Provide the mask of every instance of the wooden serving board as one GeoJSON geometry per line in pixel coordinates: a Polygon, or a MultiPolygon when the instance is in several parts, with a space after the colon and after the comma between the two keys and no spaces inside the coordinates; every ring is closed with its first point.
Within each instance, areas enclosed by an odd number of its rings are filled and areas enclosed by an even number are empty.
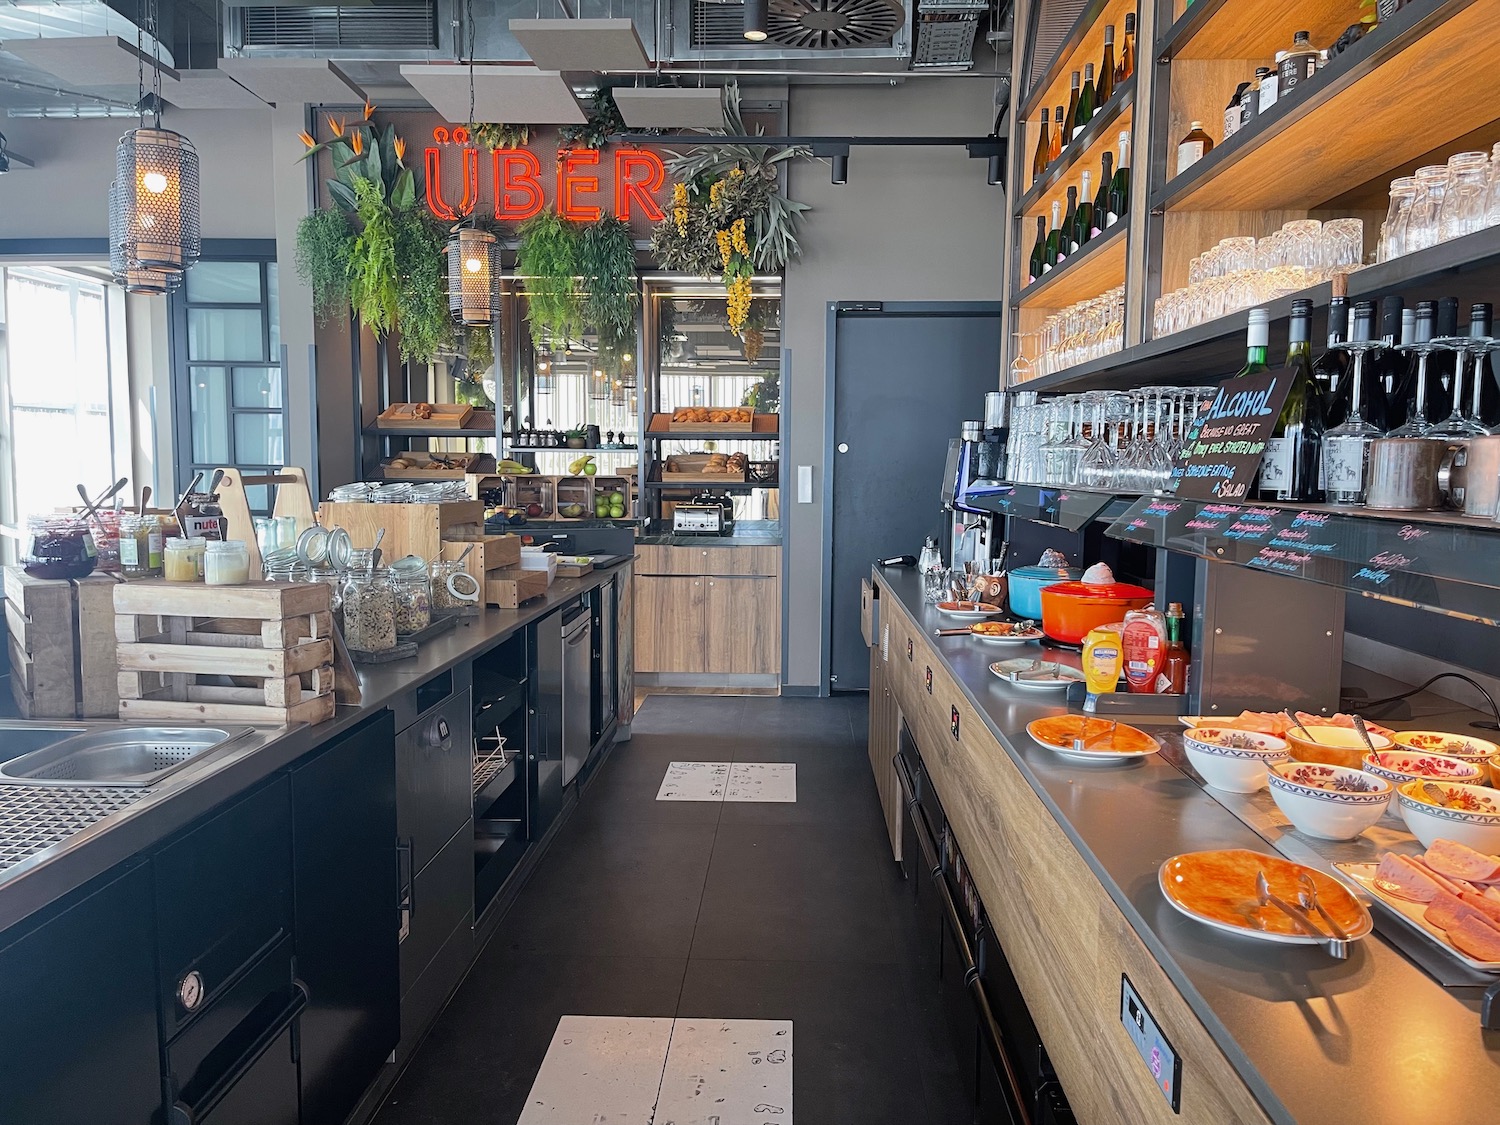
{"type": "Polygon", "coordinates": [[[544,570],[530,570],[515,567],[489,573],[485,580],[485,603],[507,609],[516,609],[524,602],[546,594],[549,584],[548,572],[544,570]]]}
{"type": "Polygon", "coordinates": [[[473,408],[464,404],[435,404],[393,403],[376,418],[378,428],[430,428],[463,429],[474,414],[473,408]],[[418,405],[430,406],[431,413],[429,417],[423,418],[416,415],[418,405]]]}
{"type": "Polygon", "coordinates": [[[594,568],[591,560],[583,563],[569,562],[560,559],[556,569],[556,578],[579,578],[591,572],[594,568]]]}

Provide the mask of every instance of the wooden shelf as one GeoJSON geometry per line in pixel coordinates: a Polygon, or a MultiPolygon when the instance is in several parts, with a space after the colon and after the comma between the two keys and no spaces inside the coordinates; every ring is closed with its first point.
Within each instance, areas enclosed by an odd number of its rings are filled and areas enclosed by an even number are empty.
{"type": "Polygon", "coordinates": [[[1330,63],[1301,94],[1287,98],[1168,184],[1151,199],[1152,210],[1247,211],[1312,208],[1371,178],[1489,123],[1498,115],[1491,99],[1474,96],[1475,44],[1489,41],[1497,14],[1496,0],[1434,0],[1410,5],[1330,63]]]}
{"type": "Polygon", "coordinates": [[[682,483],[663,482],[658,480],[645,482],[644,488],[652,490],[691,491],[695,492],[711,489],[721,491],[748,491],[756,489],[778,489],[780,484],[777,480],[765,481],[728,481],[720,482],[702,481],[682,483]]]}
{"type": "Polygon", "coordinates": [[[1019,198],[1014,213],[1018,216],[1046,215],[1053,194],[1065,194],[1065,181],[1075,167],[1098,173],[1103,152],[1115,150],[1118,131],[1131,129],[1135,82],[1133,78],[1127,80],[1097,113],[1074,143],[1068,145],[1019,198]]]}
{"type": "Polygon", "coordinates": [[[646,439],[665,440],[774,440],[779,438],[780,414],[757,413],[752,417],[752,431],[737,431],[708,430],[700,431],[667,429],[671,417],[666,414],[654,414],[645,435],[646,439]]]}
{"type": "MultiPolygon", "coordinates": [[[[1062,308],[1100,295],[1107,290],[1124,283],[1128,223],[1122,220],[1088,243],[1059,266],[1019,292],[1014,299],[1015,307],[1048,308],[1062,308]]],[[[1029,258],[1031,245],[1027,242],[1023,258],[1029,258]]]]}
{"type": "Polygon", "coordinates": [[[1296,31],[1307,30],[1315,47],[1326,49],[1362,14],[1357,4],[1347,0],[1299,0],[1295,3],[1266,4],[1263,0],[1195,0],[1158,40],[1155,56],[1158,60],[1181,59],[1256,59],[1269,64],[1277,51],[1290,48],[1296,31]]]}
{"type": "MultiPolygon", "coordinates": [[[[1018,119],[1030,120],[1043,105],[1053,109],[1060,101],[1065,107],[1069,99],[1069,80],[1072,70],[1082,71],[1086,63],[1098,64],[1102,56],[1105,26],[1113,25],[1116,30],[1115,52],[1118,59],[1124,33],[1124,18],[1127,13],[1138,13],[1137,0],[1089,0],[1065,38],[1054,61],[1030,88],[1030,92],[1021,102],[1018,119]]],[[[1143,45],[1138,38],[1136,56],[1138,69],[1143,58],[1150,59],[1149,51],[1142,52],[1143,45]]],[[[1029,138],[1034,146],[1035,134],[1029,138]]]]}
{"type": "MultiPolygon", "coordinates": [[[[1069,393],[1100,389],[1127,389],[1146,384],[1199,384],[1232,374],[1243,364],[1248,310],[1241,311],[1130,347],[1112,355],[1020,383],[1022,389],[1047,393],[1069,393]]],[[[1409,306],[1416,301],[1454,295],[1464,307],[1473,300],[1490,298],[1500,287],[1500,227],[1494,227],[1361,270],[1349,276],[1350,301],[1373,300],[1388,295],[1401,295],[1409,306]]],[[[1315,312],[1313,340],[1326,338],[1326,312],[1331,296],[1331,287],[1324,283],[1267,303],[1273,343],[1284,340],[1293,300],[1312,299],[1315,312]]]]}

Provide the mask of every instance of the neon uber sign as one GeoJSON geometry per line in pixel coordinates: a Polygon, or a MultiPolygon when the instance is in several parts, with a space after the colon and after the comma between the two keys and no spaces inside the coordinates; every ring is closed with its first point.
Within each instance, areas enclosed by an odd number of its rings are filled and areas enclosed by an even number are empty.
{"type": "MultiPolygon", "coordinates": [[[[438,126],[433,131],[434,144],[424,150],[426,205],[438,220],[451,222],[471,215],[480,202],[481,151],[473,145],[467,128],[438,126]],[[443,182],[443,146],[461,146],[461,187],[456,191],[446,191],[443,182]]],[[[498,222],[518,223],[538,214],[546,204],[540,158],[529,149],[501,148],[490,154],[494,219],[498,222]]],[[[637,213],[651,224],[663,220],[664,212],[654,197],[666,183],[666,169],[659,155],[642,149],[620,148],[613,152],[613,215],[628,224],[637,213]]],[[[596,222],[603,214],[602,202],[590,202],[601,194],[601,153],[596,150],[558,150],[555,181],[556,209],[563,218],[580,222],[596,222]]]]}

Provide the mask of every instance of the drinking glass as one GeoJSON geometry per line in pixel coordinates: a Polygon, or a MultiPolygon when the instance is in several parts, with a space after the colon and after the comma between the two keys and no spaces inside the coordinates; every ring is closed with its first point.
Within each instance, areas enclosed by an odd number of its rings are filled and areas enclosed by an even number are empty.
{"type": "Polygon", "coordinates": [[[1488,178],[1487,225],[1492,226],[1500,225],[1500,143],[1497,143],[1492,150],[1488,178]]]}
{"type": "Polygon", "coordinates": [[[1407,252],[1407,238],[1411,206],[1417,193],[1416,177],[1398,177],[1391,182],[1390,197],[1387,215],[1382,225],[1376,258],[1377,262],[1386,262],[1407,252]]]}
{"type": "Polygon", "coordinates": [[[1359,267],[1362,261],[1364,244],[1364,222],[1358,218],[1342,218],[1323,222],[1321,236],[1321,266],[1325,277],[1351,272],[1359,267]]]}
{"type": "Polygon", "coordinates": [[[1447,166],[1447,180],[1439,215],[1439,240],[1444,241],[1481,230],[1486,226],[1489,161],[1484,152],[1463,152],[1450,157],[1447,166]]]}
{"type": "Polygon", "coordinates": [[[1440,239],[1440,218],[1448,181],[1448,169],[1444,164],[1420,168],[1416,174],[1416,193],[1409,209],[1405,241],[1405,252],[1423,249],[1437,244],[1440,239]]]}

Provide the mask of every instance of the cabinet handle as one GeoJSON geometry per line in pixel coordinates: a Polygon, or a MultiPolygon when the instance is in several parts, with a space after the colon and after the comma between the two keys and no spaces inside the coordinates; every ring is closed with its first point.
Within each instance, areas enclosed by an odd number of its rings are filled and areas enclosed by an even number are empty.
{"type": "Polygon", "coordinates": [[[295,1022],[307,1005],[308,995],[301,983],[293,983],[286,1003],[269,1023],[259,1031],[244,1028],[248,1018],[232,1031],[232,1038],[244,1032],[251,1036],[244,1050],[205,1090],[195,1102],[189,1102],[177,1097],[168,1113],[170,1125],[197,1125],[205,1120],[234,1087],[285,1031],[295,1022]]]}

